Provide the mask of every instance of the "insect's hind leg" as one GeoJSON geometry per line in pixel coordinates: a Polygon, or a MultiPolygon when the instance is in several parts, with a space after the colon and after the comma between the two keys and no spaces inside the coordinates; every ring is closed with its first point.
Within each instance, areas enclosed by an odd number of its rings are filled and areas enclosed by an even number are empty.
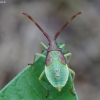
{"type": "Polygon", "coordinates": [[[40,44],[42,47],[42,51],[43,53],[46,48],[47,50],[47,46],[42,42],[40,42],[40,44]]]}
{"type": "Polygon", "coordinates": [[[70,88],[71,93],[75,95],[75,93],[73,89],[73,85],[75,77],[75,72],[71,69],[69,67],[69,72],[73,75],[72,78],[72,82],[70,88]]]}
{"type": "Polygon", "coordinates": [[[34,55],[34,59],[32,64],[30,63],[27,65],[33,65],[37,57],[41,57],[46,58],[46,56],[42,54],[37,53],[34,55]]]}
{"type": "Polygon", "coordinates": [[[49,94],[49,89],[41,82],[43,81],[41,81],[43,76],[45,72],[45,70],[43,70],[43,71],[39,77],[39,81],[46,90],[47,90],[46,97],[47,98],[49,94]]]}

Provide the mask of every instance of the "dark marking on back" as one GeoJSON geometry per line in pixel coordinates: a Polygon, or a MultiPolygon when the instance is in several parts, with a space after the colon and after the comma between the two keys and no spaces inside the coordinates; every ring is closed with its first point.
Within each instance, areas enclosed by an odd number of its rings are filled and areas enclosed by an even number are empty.
{"type": "Polygon", "coordinates": [[[60,75],[55,75],[56,78],[60,78],[60,75]]]}
{"type": "Polygon", "coordinates": [[[66,64],[66,60],[64,56],[60,51],[59,53],[59,61],[60,59],[61,63],[66,64]]]}
{"type": "Polygon", "coordinates": [[[61,70],[57,69],[54,71],[58,72],[61,70]]]}
{"type": "Polygon", "coordinates": [[[50,52],[47,53],[46,62],[46,66],[50,65],[50,64],[52,60],[51,55],[50,57],[50,52]]]}

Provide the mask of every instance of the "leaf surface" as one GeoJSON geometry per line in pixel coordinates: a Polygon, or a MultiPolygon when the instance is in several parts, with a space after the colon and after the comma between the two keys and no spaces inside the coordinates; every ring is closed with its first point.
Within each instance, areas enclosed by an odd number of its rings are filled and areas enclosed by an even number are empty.
{"type": "MultiPolygon", "coordinates": [[[[0,91],[0,100],[78,100],[77,95],[78,94],[74,95],[70,92],[70,86],[72,81],[71,74],[69,77],[67,84],[63,88],[61,92],[58,92],[58,90],[51,86],[51,85],[48,81],[45,75],[44,75],[42,80],[44,85],[49,88],[50,92],[47,98],[46,97],[46,93],[47,91],[45,89],[40,83],[38,79],[40,75],[44,69],[45,63],[45,59],[40,57],[36,60],[36,61],[33,66],[28,66],[21,72],[11,81],[0,91]]],[[[45,54],[46,56],[46,51],[42,54],[45,54]]],[[[73,87],[74,89],[74,86],[73,87]]],[[[74,90],[75,92],[75,89],[74,90]]]]}

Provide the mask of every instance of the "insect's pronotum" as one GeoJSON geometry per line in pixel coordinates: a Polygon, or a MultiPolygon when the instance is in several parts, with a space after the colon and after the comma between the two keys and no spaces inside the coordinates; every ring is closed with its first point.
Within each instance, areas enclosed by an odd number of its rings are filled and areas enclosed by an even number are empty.
{"type": "Polygon", "coordinates": [[[83,11],[81,11],[71,17],[62,27],[55,35],[53,39],[54,40],[51,40],[47,33],[42,29],[39,25],[31,16],[24,12],[21,13],[25,15],[30,19],[30,20],[34,22],[34,23],[42,32],[45,36],[49,42],[49,46],[48,47],[43,43],[41,41],[41,45],[47,50],[47,54],[46,56],[42,54],[36,53],[34,57],[34,62],[36,57],[36,56],[40,56],[45,58],[45,68],[41,74],[39,78],[39,80],[40,82],[47,91],[46,97],[47,97],[49,93],[49,89],[43,84],[41,80],[44,74],[45,74],[48,80],[54,88],[55,87],[58,91],[62,91],[61,90],[66,84],[68,80],[68,79],[70,72],[73,76],[73,80],[71,86],[70,84],[70,89],[72,94],[75,94],[74,89],[73,91],[72,87],[74,80],[75,76],[75,72],[71,69],[68,67],[71,57],[72,54],[67,52],[68,53],[63,53],[62,50],[63,47],[64,49],[65,45],[66,44],[62,44],[59,48],[56,44],[56,40],[58,36],[61,32],[70,22],[70,21],[74,19],[77,15],[82,14],[83,11]]]}

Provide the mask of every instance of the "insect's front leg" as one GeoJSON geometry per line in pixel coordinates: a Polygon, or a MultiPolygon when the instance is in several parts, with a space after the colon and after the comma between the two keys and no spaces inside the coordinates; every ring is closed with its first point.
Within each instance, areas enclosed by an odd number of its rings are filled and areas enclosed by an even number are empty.
{"type": "Polygon", "coordinates": [[[65,44],[63,44],[59,47],[62,48],[66,47],[65,46],[65,44]]]}
{"type": "Polygon", "coordinates": [[[47,90],[46,97],[46,99],[49,94],[49,89],[43,84],[42,79],[42,78],[45,72],[45,71],[44,69],[39,78],[39,81],[46,90],[47,90]]]}
{"type": "Polygon", "coordinates": [[[47,46],[42,42],[40,42],[40,44],[42,47],[42,54],[46,48],[47,50],[47,46]]]}
{"type": "Polygon", "coordinates": [[[46,56],[42,54],[37,53],[34,55],[34,59],[32,64],[30,63],[27,65],[33,65],[37,57],[41,57],[46,58],[46,56]]]}
{"type": "Polygon", "coordinates": [[[75,72],[71,69],[69,67],[69,72],[73,75],[72,78],[72,82],[70,88],[71,93],[75,95],[75,93],[73,89],[73,85],[75,77],[75,72]]]}

